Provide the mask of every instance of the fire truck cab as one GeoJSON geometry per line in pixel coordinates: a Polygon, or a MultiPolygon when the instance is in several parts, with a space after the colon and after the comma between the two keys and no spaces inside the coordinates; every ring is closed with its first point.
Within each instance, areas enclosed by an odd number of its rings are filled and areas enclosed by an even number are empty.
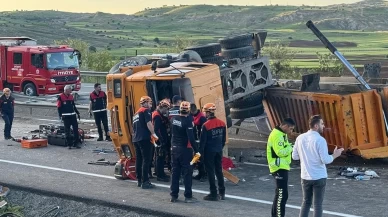
{"type": "Polygon", "coordinates": [[[79,68],[81,63],[81,55],[79,51],[65,45],[55,46],[49,46],[37,45],[36,40],[28,37],[0,37],[0,89],[7,87],[16,92],[22,92],[26,95],[31,96],[54,94],[62,92],[65,85],[72,85],[74,91],[79,91],[81,87],[81,80],[79,68]]]}

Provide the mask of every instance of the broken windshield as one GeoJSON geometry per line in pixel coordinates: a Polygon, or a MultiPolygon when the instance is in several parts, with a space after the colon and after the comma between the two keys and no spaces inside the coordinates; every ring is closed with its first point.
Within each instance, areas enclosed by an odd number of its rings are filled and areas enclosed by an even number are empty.
{"type": "Polygon", "coordinates": [[[47,68],[50,69],[58,70],[71,69],[78,69],[79,67],[78,56],[76,55],[72,52],[58,52],[56,53],[47,53],[47,68]]]}

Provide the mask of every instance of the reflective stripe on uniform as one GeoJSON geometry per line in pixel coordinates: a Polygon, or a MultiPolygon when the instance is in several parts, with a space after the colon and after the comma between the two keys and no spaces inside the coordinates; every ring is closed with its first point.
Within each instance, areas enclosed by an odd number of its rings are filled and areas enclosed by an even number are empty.
{"type": "Polygon", "coordinates": [[[66,116],[75,115],[77,113],[74,112],[72,113],[63,113],[62,116],[66,116]]]}
{"type": "Polygon", "coordinates": [[[106,111],[106,109],[101,109],[99,110],[95,110],[91,111],[94,113],[97,112],[106,111]]]}

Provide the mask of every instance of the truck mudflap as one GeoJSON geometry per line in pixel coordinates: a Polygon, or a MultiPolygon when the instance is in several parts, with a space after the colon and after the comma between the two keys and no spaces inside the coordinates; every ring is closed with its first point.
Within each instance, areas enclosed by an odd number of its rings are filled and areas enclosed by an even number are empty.
{"type": "Polygon", "coordinates": [[[331,152],[335,146],[342,147],[349,152],[359,155],[367,159],[388,157],[387,135],[383,118],[382,99],[385,102],[387,98],[383,95],[388,91],[382,91],[370,90],[362,92],[350,93],[330,91],[312,92],[304,92],[280,87],[266,88],[266,95],[263,101],[264,105],[270,124],[272,128],[281,123],[282,119],[288,117],[292,117],[296,122],[294,134],[289,137],[296,139],[296,136],[309,130],[308,120],[310,116],[318,114],[322,116],[325,126],[323,136],[327,142],[331,152]]]}

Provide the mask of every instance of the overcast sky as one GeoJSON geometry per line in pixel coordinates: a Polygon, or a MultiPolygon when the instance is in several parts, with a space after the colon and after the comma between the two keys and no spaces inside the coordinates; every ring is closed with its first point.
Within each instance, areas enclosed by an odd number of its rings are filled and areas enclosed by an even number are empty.
{"type": "Polygon", "coordinates": [[[287,5],[299,5],[303,4],[310,5],[326,5],[331,4],[352,3],[360,1],[358,0],[259,0],[232,0],[184,0],[186,1],[178,0],[62,0],[58,1],[52,0],[18,0],[14,2],[9,0],[0,0],[0,11],[19,10],[51,10],[51,9],[63,11],[78,12],[94,12],[99,11],[111,13],[120,13],[131,14],[142,10],[147,7],[159,7],[165,5],[180,5],[183,1],[185,5],[196,4],[212,4],[217,5],[221,4],[226,5],[264,5],[272,3],[272,4],[287,5]],[[129,3],[131,2],[137,2],[135,3],[129,3]]]}

